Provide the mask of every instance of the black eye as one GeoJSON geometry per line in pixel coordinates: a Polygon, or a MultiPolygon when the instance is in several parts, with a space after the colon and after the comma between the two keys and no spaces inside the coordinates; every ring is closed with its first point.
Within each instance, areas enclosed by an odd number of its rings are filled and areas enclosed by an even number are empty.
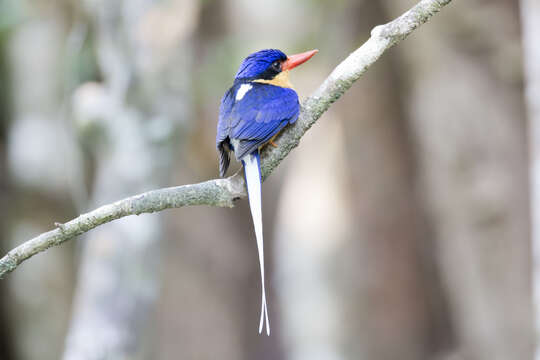
{"type": "Polygon", "coordinates": [[[281,70],[281,62],[279,61],[274,61],[271,66],[273,70],[274,70],[278,72],[282,71],[281,70]]]}

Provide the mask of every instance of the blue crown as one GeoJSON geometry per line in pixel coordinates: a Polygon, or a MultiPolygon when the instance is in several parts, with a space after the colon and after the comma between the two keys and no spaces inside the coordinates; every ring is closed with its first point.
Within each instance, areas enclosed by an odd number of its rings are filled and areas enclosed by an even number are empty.
{"type": "Polygon", "coordinates": [[[247,57],[244,60],[240,66],[238,71],[234,79],[253,79],[258,77],[265,72],[268,68],[274,61],[279,60],[285,61],[287,57],[282,51],[275,49],[265,49],[251,54],[247,57]]]}

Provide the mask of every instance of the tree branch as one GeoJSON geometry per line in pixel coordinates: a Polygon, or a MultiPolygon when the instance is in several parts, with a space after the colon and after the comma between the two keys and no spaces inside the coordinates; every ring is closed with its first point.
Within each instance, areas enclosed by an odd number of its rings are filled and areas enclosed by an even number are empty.
{"type": "MultiPolygon", "coordinates": [[[[204,205],[224,207],[232,207],[235,200],[246,197],[243,177],[240,172],[226,179],[216,179],[196,184],[154,190],[127,198],[101,207],[78,217],[64,224],[57,224],[57,228],[34,238],[13,249],[0,260],[0,278],[5,274],[12,271],[21,263],[32,256],[49,248],[60,244],[105,223],[127,216],[155,212],[170,208],[177,208],[190,205],[204,205]]],[[[271,173],[299,142],[302,136],[339,97],[388,49],[408,36],[411,32],[424,23],[452,0],[423,0],[401,16],[389,23],[375,27],[371,32],[371,37],[359,48],[338,65],[318,89],[302,103],[302,108],[299,118],[295,124],[285,129],[275,141],[278,147],[265,147],[262,153],[262,169],[263,179],[267,178],[271,173]]]]}

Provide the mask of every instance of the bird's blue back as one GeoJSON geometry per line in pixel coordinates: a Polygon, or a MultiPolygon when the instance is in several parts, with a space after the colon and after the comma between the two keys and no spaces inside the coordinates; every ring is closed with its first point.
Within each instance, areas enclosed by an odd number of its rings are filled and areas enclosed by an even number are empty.
{"type": "Polygon", "coordinates": [[[273,85],[254,82],[248,83],[252,87],[240,100],[236,100],[236,95],[242,83],[238,82],[231,87],[224,96],[221,103],[216,141],[218,145],[228,138],[239,140],[237,147],[233,149],[238,160],[255,150],[267,142],[285,126],[296,121],[300,108],[297,94],[294,90],[273,85]]]}

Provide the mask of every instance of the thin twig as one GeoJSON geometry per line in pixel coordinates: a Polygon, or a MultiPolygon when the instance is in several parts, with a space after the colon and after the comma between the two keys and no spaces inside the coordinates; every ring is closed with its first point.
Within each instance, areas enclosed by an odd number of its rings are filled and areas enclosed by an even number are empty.
{"type": "MultiPolygon", "coordinates": [[[[12,250],[0,260],[0,278],[5,274],[14,270],[19,264],[36,254],[73,238],[107,222],[127,216],[160,211],[169,208],[176,208],[191,205],[204,205],[224,207],[232,207],[235,200],[246,197],[243,179],[240,172],[228,178],[211,180],[202,183],[155,190],[127,198],[101,207],[61,225],[26,242],[12,250]]],[[[338,65],[318,89],[302,103],[302,109],[298,121],[281,133],[275,141],[278,147],[265,147],[262,154],[262,170],[263,178],[267,178],[293,148],[297,147],[302,136],[339,97],[388,49],[405,38],[415,29],[452,1],[450,0],[423,0],[401,16],[389,23],[375,27],[371,33],[371,37],[359,48],[338,65]]]]}

